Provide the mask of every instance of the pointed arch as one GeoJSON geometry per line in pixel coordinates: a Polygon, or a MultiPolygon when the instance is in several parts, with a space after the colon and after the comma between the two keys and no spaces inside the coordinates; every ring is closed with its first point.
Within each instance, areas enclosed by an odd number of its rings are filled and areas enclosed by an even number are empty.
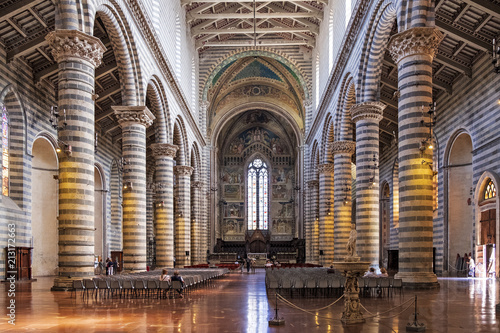
{"type": "Polygon", "coordinates": [[[176,158],[177,165],[188,165],[189,158],[188,143],[185,126],[183,120],[179,115],[175,121],[173,133],[173,144],[177,145],[179,148],[177,152],[177,160],[176,158]]]}
{"type": "Polygon", "coordinates": [[[336,141],[346,140],[353,141],[354,139],[354,126],[351,117],[350,109],[356,104],[356,89],[353,78],[349,72],[344,79],[344,82],[340,94],[336,115],[335,130],[334,136],[336,141]]]}
{"type": "Polygon", "coordinates": [[[156,119],[154,120],[155,132],[155,142],[160,143],[168,143],[170,138],[170,112],[167,100],[165,94],[165,90],[160,78],[154,74],[149,81],[146,92],[146,97],[147,101],[151,104],[151,112],[155,115],[156,119]]]}
{"type": "Polygon", "coordinates": [[[378,101],[380,92],[380,77],[382,66],[382,62],[388,42],[390,33],[396,17],[396,8],[392,0],[383,0],[378,3],[371,17],[367,34],[365,38],[363,52],[361,56],[361,64],[358,76],[358,91],[357,98],[359,102],[367,102],[378,101]]]}
{"type": "Polygon", "coordinates": [[[137,49],[128,21],[120,6],[116,1],[112,1],[100,0],[95,6],[95,11],[90,11],[88,14],[91,19],[89,22],[89,30],[91,34],[94,28],[95,18],[98,14],[100,16],[110,39],[117,62],[120,75],[120,82],[122,94],[123,105],[128,106],[133,106],[140,105],[146,101],[140,100],[145,97],[140,93],[143,91],[140,65],[138,60],[137,49]]]}

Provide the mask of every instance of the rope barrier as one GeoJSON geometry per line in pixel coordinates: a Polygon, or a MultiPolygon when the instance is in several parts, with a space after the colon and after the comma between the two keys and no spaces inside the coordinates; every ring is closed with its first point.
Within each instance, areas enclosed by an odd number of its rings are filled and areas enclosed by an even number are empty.
{"type": "Polygon", "coordinates": [[[458,269],[453,266],[449,264],[447,265],[452,268],[452,269],[456,271],[463,272],[468,271],[468,269],[458,269]]]}
{"type": "MultiPolygon", "coordinates": [[[[414,299],[410,299],[394,307],[382,312],[376,314],[371,312],[367,309],[360,303],[361,308],[365,311],[371,315],[363,318],[366,319],[374,318],[385,319],[389,319],[398,316],[408,310],[414,303],[414,299]],[[393,315],[389,316],[380,316],[380,315],[394,310],[403,306],[408,303],[408,305],[401,311],[393,315]]],[[[314,316],[318,318],[322,318],[332,320],[343,321],[340,319],[332,318],[318,315],[317,313],[313,313],[313,311],[317,312],[327,308],[335,304],[345,296],[343,295],[339,298],[330,304],[324,307],[316,309],[307,310],[300,307],[294,304],[279,294],[277,292],[276,294],[280,300],[281,299],[284,303],[290,307],[309,314],[314,316]]]]}

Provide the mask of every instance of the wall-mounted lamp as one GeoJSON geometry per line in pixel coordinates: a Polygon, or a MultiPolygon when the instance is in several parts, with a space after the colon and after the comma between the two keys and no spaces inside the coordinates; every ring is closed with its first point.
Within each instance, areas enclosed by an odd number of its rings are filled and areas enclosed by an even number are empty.
{"type": "Polygon", "coordinates": [[[331,211],[330,207],[331,205],[331,201],[329,198],[326,203],[327,209],[326,208],[326,213],[327,215],[331,215],[331,211]]]}
{"type": "Polygon", "coordinates": [[[56,152],[58,153],[63,152],[68,156],[71,156],[72,154],[72,146],[63,141],[58,139],[57,142],[56,152]]]}
{"type": "Polygon", "coordinates": [[[59,126],[59,120],[60,114],[57,106],[51,106],[50,116],[49,120],[53,128],[57,130],[62,130],[66,128],[67,124],[66,110],[64,108],[63,111],[63,126],[59,126]]]}
{"type": "Polygon", "coordinates": [[[435,126],[437,118],[436,115],[437,110],[436,109],[436,102],[432,103],[430,103],[426,112],[428,114],[429,120],[427,123],[424,119],[424,106],[422,106],[422,116],[421,125],[424,126],[429,127],[429,135],[426,139],[421,141],[419,148],[419,149],[422,153],[427,149],[433,149],[432,140],[432,130],[433,126],[435,126]]]}
{"type": "Polygon", "coordinates": [[[345,186],[343,190],[345,195],[344,194],[343,204],[346,205],[349,203],[348,200],[348,195],[351,190],[351,188],[349,187],[347,182],[346,181],[345,186]]]}
{"type": "Polygon", "coordinates": [[[369,186],[372,187],[376,185],[375,178],[377,165],[376,162],[376,154],[374,154],[373,157],[372,162],[373,160],[373,167],[372,165],[373,171],[372,175],[369,179],[369,186]]]}
{"type": "Polygon", "coordinates": [[[159,208],[163,208],[164,206],[164,201],[157,201],[156,203],[156,207],[159,208]]]}
{"type": "Polygon", "coordinates": [[[128,182],[124,182],[123,189],[124,190],[131,190],[133,189],[133,185],[132,182],[126,181],[128,182]]]}
{"type": "Polygon", "coordinates": [[[493,38],[492,43],[493,50],[492,55],[492,65],[493,63],[495,73],[500,73],[500,46],[497,39],[495,38],[493,38]]]}

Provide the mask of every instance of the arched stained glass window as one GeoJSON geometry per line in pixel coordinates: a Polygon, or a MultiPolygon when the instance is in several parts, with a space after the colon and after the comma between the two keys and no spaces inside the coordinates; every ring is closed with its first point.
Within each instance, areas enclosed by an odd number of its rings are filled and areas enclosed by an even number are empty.
{"type": "Polygon", "coordinates": [[[247,226],[248,230],[262,229],[267,231],[268,227],[268,181],[269,177],[267,165],[262,160],[257,158],[250,163],[248,167],[247,192],[248,221],[247,226]]]}
{"type": "Polygon", "coordinates": [[[488,182],[488,183],[485,188],[484,195],[484,200],[490,199],[496,197],[496,188],[494,184],[491,179],[488,182]]]}
{"type": "Polygon", "coordinates": [[[4,105],[2,105],[2,195],[7,196],[9,195],[9,120],[8,113],[4,105]]]}

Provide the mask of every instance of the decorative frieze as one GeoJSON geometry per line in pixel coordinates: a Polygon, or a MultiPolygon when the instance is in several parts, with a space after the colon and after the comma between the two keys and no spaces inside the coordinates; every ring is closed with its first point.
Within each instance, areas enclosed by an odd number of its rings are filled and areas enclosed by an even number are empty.
{"type": "Polygon", "coordinates": [[[318,165],[318,173],[321,174],[326,173],[333,174],[334,172],[334,164],[332,163],[324,163],[326,164],[322,164],[318,165]]]}
{"type": "Polygon", "coordinates": [[[191,183],[191,187],[194,188],[201,189],[203,187],[204,183],[201,181],[192,181],[191,183]]]}
{"type": "Polygon", "coordinates": [[[351,155],[355,153],[356,142],[354,141],[342,140],[344,141],[336,141],[332,143],[330,148],[332,154],[347,154],[351,155]]]}
{"type": "Polygon", "coordinates": [[[118,122],[122,127],[128,123],[135,123],[144,125],[146,128],[152,125],[155,117],[149,110],[146,106],[112,106],[113,110],[118,122]]]}
{"type": "Polygon", "coordinates": [[[319,181],[317,180],[311,180],[307,182],[309,188],[314,189],[314,188],[318,188],[319,186],[319,181]]]}
{"type": "Polygon", "coordinates": [[[164,156],[168,157],[173,158],[175,157],[179,146],[175,145],[166,143],[155,143],[150,145],[154,157],[159,157],[164,156]]]}
{"type": "Polygon", "coordinates": [[[191,176],[192,173],[194,169],[195,168],[188,166],[181,165],[179,166],[174,167],[174,171],[177,176],[191,176]]]}
{"type": "Polygon", "coordinates": [[[444,37],[443,33],[436,27],[415,27],[417,28],[412,28],[392,36],[389,42],[388,48],[392,58],[397,64],[402,59],[407,56],[419,54],[429,55],[433,58],[441,41],[444,37]]]}
{"type": "Polygon", "coordinates": [[[54,58],[58,63],[69,58],[79,58],[87,61],[97,67],[101,64],[103,54],[106,50],[106,48],[99,38],[94,37],[77,30],[70,30],[60,29],[49,33],[45,38],[51,47],[51,52],[54,58]]]}
{"type": "Polygon", "coordinates": [[[370,119],[374,120],[378,122],[383,118],[383,110],[385,109],[386,105],[380,102],[364,102],[355,105],[350,109],[352,121],[355,122],[362,120],[370,119]]]}

